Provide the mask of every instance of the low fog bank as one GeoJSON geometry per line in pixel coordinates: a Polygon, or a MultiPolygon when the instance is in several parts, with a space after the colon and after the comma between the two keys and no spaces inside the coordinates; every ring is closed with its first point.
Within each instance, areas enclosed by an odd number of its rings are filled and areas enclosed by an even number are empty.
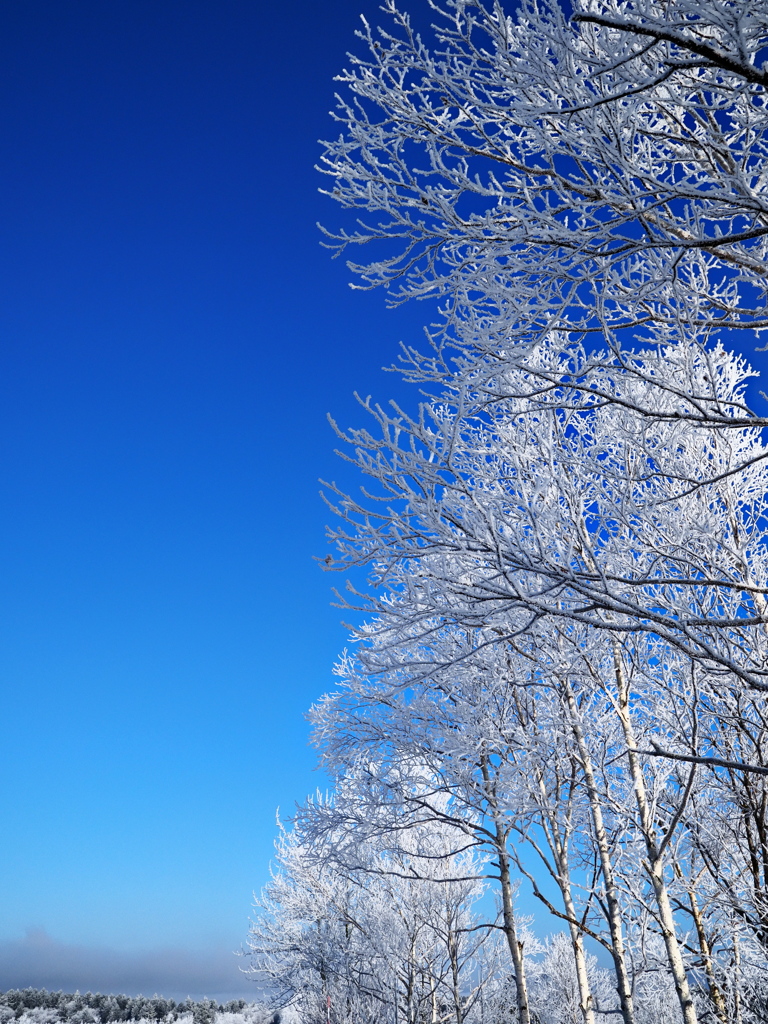
{"type": "Polygon", "coordinates": [[[104,947],[83,946],[59,942],[41,930],[30,930],[23,939],[0,942],[0,993],[15,989],[34,988],[52,991],[124,993],[131,996],[160,994],[174,1000],[212,998],[221,1003],[234,999],[244,999],[249,1002],[258,999],[258,989],[240,970],[246,965],[233,951],[224,949],[194,950],[179,948],[164,948],[134,952],[124,952],[104,947]]]}

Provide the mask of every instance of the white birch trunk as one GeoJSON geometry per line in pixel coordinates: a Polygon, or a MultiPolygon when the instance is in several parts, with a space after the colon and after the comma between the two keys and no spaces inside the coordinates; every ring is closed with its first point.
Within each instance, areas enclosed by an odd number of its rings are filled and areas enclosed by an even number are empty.
{"type": "Polygon", "coordinates": [[[505,840],[497,823],[496,827],[498,843],[497,847],[502,901],[503,927],[513,963],[515,978],[517,1007],[520,1024],[531,1024],[531,1020],[522,943],[518,938],[515,919],[508,857],[505,840]]]}
{"type": "MultiPolygon", "coordinates": [[[[585,1024],[595,1024],[594,1002],[587,972],[586,953],[584,947],[583,935],[577,924],[577,914],[571,891],[567,843],[561,832],[556,816],[550,812],[546,812],[551,832],[549,841],[557,870],[557,879],[569,925],[569,930],[579,993],[580,1010],[585,1024]]],[[[539,774],[539,788],[541,793],[543,806],[547,808],[548,800],[543,780],[539,774]]]]}
{"type": "Polygon", "coordinates": [[[624,1024],[634,1024],[635,1018],[631,984],[627,968],[621,912],[608,840],[604,824],[602,809],[591,758],[579,720],[576,705],[570,686],[566,683],[567,697],[573,731],[583,768],[600,860],[608,911],[608,920],[611,939],[611,950],[622,1017],[624,1024]]]}
{"type": "Polygon", "coordinates": [[[616,671],[619,695],[617,710],[626,743],[629,768],[635,794],[648,860],[648,871],[654,892],[658,913],[658,918],[672,975],[681,1009],[684,1024],[698,1024],[696,1012],[675,927],[673,914],[664,875],[664,858],[656,840],[643,772],[636,753],[636,740],[629,712],[627,687],[619,655],[616,655],[616,671]]]}

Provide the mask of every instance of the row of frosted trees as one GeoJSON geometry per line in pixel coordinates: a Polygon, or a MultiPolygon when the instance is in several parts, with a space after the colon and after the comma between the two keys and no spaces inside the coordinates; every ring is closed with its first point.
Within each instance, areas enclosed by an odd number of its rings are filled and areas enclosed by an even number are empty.
{"type": "Polygon", "coordinates": [[[339,687],[312,710],[316,739],[336,790],[303,806],[280,844],[280,871],[266,893],[251,937],[254,966],[307,1021],[478,1022],[753,1022],[768,1018],[768,747],[768,593],[766,421],[748,403],[752,370],[728,348],[768,326],[766,307],[768,4],[707,0],[583,0],[567,13],[554,3],[525,0],[515,11],[462,1],[428,5],[434,24],[426,41],[390,0],[386,30],[361,32],[368,54],[351,59],[337,113],[342,133],[324,151],[331,195],[357,214],[356,225],[330,236],[341,249],[367,243],[376,259],[353,268],[369,286],[384,285],[396,301],[435,295],[441,307],[425,353],[405,347],[399,368],[422,389],[416,413],[364,403],[371,426],[340,434],[346,456],[367,479],[360,498],[328,488],[338,516],[335,569],[367,569],[367,583],[349,586],[343,603],[366,613],[338,667],[339,687]],[[516,910],[519,888],[558,923],[553,939],[540,944],[516,910]]]}
{"type": "Polygon", "coordinates": [[[0,1020],[5,1024],[24,1018],[27,1022],[35,1020],[40,1024],[113,1024],[134,1021],[163,1021],[169,1024],[185,1016],[191,1017],[193,1024],[215,1024],[217,1013],[240,1014],[248,1004],[242,999],[232,1000],[222,1005],[213,1000],[205,999],[196,1001],[189,998],[180,1002],[156,995],[152,997],[93,993],[70,993],[32,988],[8,990],[0,994],[0,1020]]]}

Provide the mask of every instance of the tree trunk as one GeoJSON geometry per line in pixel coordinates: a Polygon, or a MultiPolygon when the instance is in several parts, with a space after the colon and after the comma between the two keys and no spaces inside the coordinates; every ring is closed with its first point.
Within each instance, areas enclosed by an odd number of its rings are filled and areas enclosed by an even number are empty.
{"type": "Polygon", "coordinates": [[[496,823],[497,847],[502,899],[503,928],[508,944],[513,963],[515,978],[518,1015],[520,1024],[531,1024],[523,950],[523,943],[519,941],[516,929],[508,855],[506,849],[506,841],[498,823],[496,823]]]}
{"type": "Polygon", "coordinates": [[[538,783],[541,796],[541,805],[548,820],[550,832],[548,839],[557,871],[556,880],[561,893],[565,912],[567,916],[579,992],[580,1007],[584,1024],[595,1024],[594,1002],[588,976],[582,929],[577,924],[578,919],[571,889],[567,844],[566,838],[562,835],[557,817],[551,810],[542,775],[538,774],[538,783]]]}
{"type": "Polygon", "coordinates": [[[577,924],[576,908],[573,901],[569,879],[567,861],[564,848],[556,854],[560,888],[563,900],[564,909],[569,919],[569,929],[579,992],[580,1006],[584,1024],[595,1024],[595,1016],[594,1003],[588,976],[583,934],[577,924]]]}
{"type": "Polygon", "coordinates": [[[491,782],[487,759],[484,754],[480,760],[480,767],[487,790],[488,806],[492,813],[495,835],[495,846],[498,856],[499,876],[502,900],[502,910],[503,930],[507,940],[513,964],[515,978],[517,1007],[520,1024],[531,1024],[531,1020],[522,943],[518,939],[515,919],[507,843],[507,832],[502,824],[495,798],[495,792],[491,782]]]}
{"type": "Polygon", "coordinates": [[[627,970],[621,912],[607,835],[605,829],[600,799],[596,784],[593,766],[579,719],[576,704],[570,686],[566,681],[566,689],[572,727],[583,768],[600,860],[608,912],[608,921],[611,938],[611,950],[622,1017],[624,1024],[634,1024],[635,1018],[631,984],[627,970]]]}
{"type": "Polygon", "coordinates": [[[664,875],[664,859],[657,842],[642,769],[636,753],[637,747],[628,707],[628,692],[620,657],[616,654],[616,673],[619,697],[617,709],[627,748],[628,762],[648,858],[648,870],[655,896],[658,912],[658,918],[682,1014],[684,1024],[698,1024],[696,1013],[675,928],[674,919],[664,875]]]}
{"type": "Polygon", "coordinates": [[[448,939],[448,948],[451,968],[452,994],[456,1019],[456,1024],[463,1024],[464,1016],[464,1008],[461,994],[460,981],[460,973],[458,955],[458,951],[455,933],[449,930],[448,939]]]}
{"type": "Polygon", "coordinates": [[[688,891],[692,915],[698,938],[703,963],[709,986],[709,995],[718,1018],[722,1024],[729,1024],[727,1011],[723,995],[714,973],[713,960],[709,943],[704,926],[703,918],[694,889],[691,885],[688,891]]]}
{"type": "Polygon", "coordinates": [[[741,1001],[741,978],[740,971],[741,963],[739,937],[738,934],[734,933],[734,964],[735,968],[734,1003],[734,1024],[742,1024],[741,1001]]]}

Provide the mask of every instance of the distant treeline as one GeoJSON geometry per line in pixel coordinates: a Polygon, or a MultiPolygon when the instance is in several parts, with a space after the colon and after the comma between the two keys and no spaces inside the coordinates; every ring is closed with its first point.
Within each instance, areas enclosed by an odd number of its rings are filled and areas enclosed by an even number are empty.
{"type": "Polygon", "coordinates": [[[248,1005],[244,999],[232,1000],[224,1004],[208,999],[196,1001],[189,999],[179,1002],[156,995],[152,997],[85,993],[50,992],[44,989],[25,988],[0,993],[0,1024],[19,1018],[31,1011],[50,1011],[36,1014],[41,1021],[60,1021],[69,1024],[105,1024],[143,1020],[174,1021],[183,1015],[192,1014],[194,1024],[214,1024],[217,1012],[240,1013],[248,1005]]]}

